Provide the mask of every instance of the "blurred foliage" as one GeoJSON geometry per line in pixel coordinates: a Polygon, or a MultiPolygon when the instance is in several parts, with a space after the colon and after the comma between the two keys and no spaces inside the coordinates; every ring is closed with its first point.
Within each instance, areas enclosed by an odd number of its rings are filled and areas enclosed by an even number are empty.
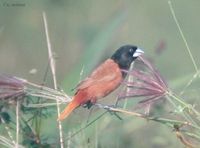
{"type": "MultiPolygon", "coordinates": [[[[145,54],[151,58],[171,88],[178,93],[186,86],[188,82],[193,76],[195,71],[180,35],[171,15],[167,0],[157,0],[153,1],[139,0],[103,0],[99,1],[89,0],[45,0],[41,1],[37,0],[0,0],[0,72],[26,78],[27,79],[42,84],[48,63],[48,55],[42,17],[42,11],[45,11],[47,15],[50,36],[52,45],[57,61],[57,77],[59,82],[60,88],[64,89],[67,93],[72,95],[71,89],[93,69],[96,65],[109,56],[120,46],[124,44],[136,44],[145,50],[145,54]],[[158,54],[156,48],[162,41],[165,45],[162,52],[158,54]],[[36,74],[29,73],[32,69],[36,69],[36,74]],[[83,75],[79,75],[83,67],[83,75]]],[[[172,147],[183,147],[173,132],[164,126],[159,124],[143,120],[125,116],[120,120],[114,116],[107,114],[71,138],[67,138],[72,134],[87,125],[87,121],[91,121],[98,117],[101,111],[93,110],[89,117],[89,110],[78,108],[72,116],[63,122],[65,144],[71,147],[97,147],[102,148],[119,147],[131,147],[150,148],[161,147],[165,148],[172,147]]],[[[22,134],[20,143],[28,147],[54,147],[58,147],[59,143],[59,138],[56,120],[56,108],[52,108],[43,111],[35,109],[22,108],[24,112],[30,115],[35,115],[34,124],[25,124],[27,120],[31,116],[24,115],[25,121],[21,121],[23,126],[20,127],[22,134]],[[47,115],[48,112],[48,118],[37,114],[47,115]]],[[[200,22],[197,18],[199,11],[200,1],[191,1],[184,0],[180,1],[173,1],[174,8],[182,28],[190,46],[194,57],[197,64],[200,64],[199,56],[200,52],[199,48],[200,22]]],[[[191,101],[199,104],[199,82],[197,80],[184,91],[183,96],[189,103],[191,101]]],[[[13,114],[0,110],[0,117],[4,119],[9,126],[15,119],[13,114]]],[[[48,72],[46,85],[52,86],[52,79],[48,72]]],[[[164,107],[157,107],[153,112],[163,113],[164,107]]],[[[5,130],[0,123],[0,129],[1,133],[7,135],[5,130]]],[[[12,133],[14,136],[15,128],[11,124],[12,133]]],[[[114,95],[108,97],[111,101],[114,95]]],[[[15,107],[13,107],[13,112],[15,112],[15,107]]]]}

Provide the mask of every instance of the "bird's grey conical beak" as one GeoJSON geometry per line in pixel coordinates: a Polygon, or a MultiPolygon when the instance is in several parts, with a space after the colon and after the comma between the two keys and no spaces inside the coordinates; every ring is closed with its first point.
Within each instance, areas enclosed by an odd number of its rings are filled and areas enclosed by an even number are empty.
{"type": "Polygon", "coordinates": [[[133,57],[137,57],[143,54],[144,52],[144,51],[138,48],[137,49],[133,55],[133,57]]]}

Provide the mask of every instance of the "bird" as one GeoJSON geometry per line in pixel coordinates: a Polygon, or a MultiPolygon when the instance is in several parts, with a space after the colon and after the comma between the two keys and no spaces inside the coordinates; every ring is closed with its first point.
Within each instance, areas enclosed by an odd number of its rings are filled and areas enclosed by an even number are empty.
{"type": "Polygon", "coordinates": [[[116,89],[116,88],[120,86],[121,82],[125,79],[126,75],[127,75],[124,70],[129,70],[131,63],[139,56],[144,53],[141,49],[134,45],[124,45],[117,49],[111,57],[106,60],[95,69],[94,69],[92,73],[82,81],[75,87],[76,91],[71,101],[60,115],[59,114],[58,121],[59,121],[63,120],[69,116],[73,110],[74,110],[80,106],[86,104],[88,104],[88,108],[91,104],[95,104],[97,100],[102,98],[106,96],[116,89]]]}

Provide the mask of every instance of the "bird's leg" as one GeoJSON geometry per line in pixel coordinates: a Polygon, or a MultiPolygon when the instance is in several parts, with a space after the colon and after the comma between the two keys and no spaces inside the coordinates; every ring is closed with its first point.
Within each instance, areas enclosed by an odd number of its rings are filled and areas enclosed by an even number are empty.
{"type": "Polygon", "coordinates": [[[90,100],[88,101],[84,104],[83,105],[84,108],[86,108],[90,109],[95,103],[92,101],[90,100]]]}

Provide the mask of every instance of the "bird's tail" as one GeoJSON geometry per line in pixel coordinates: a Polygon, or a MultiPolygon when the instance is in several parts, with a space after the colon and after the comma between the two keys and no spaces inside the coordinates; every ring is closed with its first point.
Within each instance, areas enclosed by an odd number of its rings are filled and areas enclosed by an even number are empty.
{"type": "Polygon", "coordinates": [[[81,104],[75,99],[73,99],[64,110],[60,115],[57,120],[61,121],[62,120],[63,120],[68,117],[71,112],[81,104]]]}

